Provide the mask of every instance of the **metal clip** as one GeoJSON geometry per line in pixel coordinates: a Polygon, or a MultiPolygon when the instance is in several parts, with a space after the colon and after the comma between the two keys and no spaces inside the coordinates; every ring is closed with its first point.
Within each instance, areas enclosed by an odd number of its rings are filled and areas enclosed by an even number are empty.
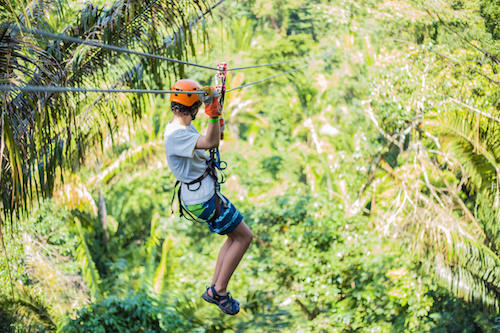
{"type": "Polygon", "coordinates": [[[217,67],[218,71],[215,76],[215,78],[216,88],[219,93],[221,93],[226,90],[225,89],[225,82],[227,71],[227,64],[226,62],[222,62],[218,64],[217,63],[217,67]]]}

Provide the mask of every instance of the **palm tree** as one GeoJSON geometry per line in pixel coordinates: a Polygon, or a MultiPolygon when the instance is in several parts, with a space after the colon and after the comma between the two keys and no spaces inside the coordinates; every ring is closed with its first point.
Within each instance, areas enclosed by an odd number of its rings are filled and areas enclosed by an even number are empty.
{"type": "MultiPolygon", "coordinates": [[[[422,95],[435,106],[425,110],[417,110],[414,122],[408,125],[413,134],[407,152],[401,152],[397,165],[390,165],[383,160],[378,163],[387,173],[378,185],[373,195],[380,206],[375,208],[380,217],[379,228],[387,232],[395,230],[409,242],[415,253],[419,254],[424,266],[433,271],[440,282],[454,294],[468,301],[477,302],[494,311],[500,309],[500,225],[499,189],[500,179],[500,122],[496,119],[498,115],[482,98],[475,98],[472,102],[483,107],[477,109],[453,99],[443,103],[442,91],[435,91],[433,87],[422,89],[422,95]]],[[[445,93],[460,93],[460,81],[445,93]]],[[[397,137],[398,133],[384,133],[388,138],[397,137]]],[[[467,92],[467,96],[474,96],[473,92],[467,92]]],[[[413,73],[423,74],[414,68],[413,73]]]]}
{"type": "MultiPolygon", "coordinates": [[[[68,4],[57,1],[34,1],[26,7],[20,2],[2,0],[0,8],[0,84],[111,87],[118,87],[159,89],[168,84],[171,77],[184,75],[184,64],[161,63],[155,59],[144,58],[62,41],[48,40],[22,33],[20,28],[32,29],[36,28],[73,37],[110,44],[179,59],[185,59],[195,54],[195,23],[211,12],[215,1],[197,0],[179,2],[166,0],[130,1],[116,1],[107,9],[89,3],[76,12],[68,11],[68,4]],[[51,22],[49,18],[70,14],[70,16],[51,22]],[[63,28],[60,22],[72,21],[63,28]]],[[[120,123],[140,118],[145,107],[145,95],[123,95],[39,93],[26,93],[10,91],[1,94],[0,182],[3,217],[0,222],[14,219],[27,210],[34,199],[47,197],[52,194],[56,180],[63,180],[64,171],[77,169],[92,146],[103,141],[104,137],[115,132],[120,123]]],[[[199,34],[207,36],[203,29],[199,34]]]]}
{"type": "Polygon", "coordinates": [[[486,55],[483,48],[494,49],[497,43],[477,27],[484,28],[482,18],[471,10],[459,11],[440,4],[431,15],[436,25],[436,36],[430,36],[419,45],[399,50],[395,48],[392,52],[401,52],[401,60],[388,62],[373,70],[372,94],[369,102],[365,103],[367,116],[380,134],[385,148],[373,155],[377,168],[371,168],[368,184],[362,190],[369,192],[371,212],[377,216],[377,228],[386,235],[397,236],[406,241],[424,267],[433,272],[439,281],[455,295],[497,312],[500,307],[500,225],[499,189],[500,179],[500,115],[498,111],[498,66],[495,59],[486,55]],[[464,35],[482,45],[481,50],[467,42],[464,35]],[[459,35],[450,27],[461,26],[459,35]],[[407,75],[398,68],[409,67],[407,75]],[[431,53],[424,45],[432,45],[431,53]],[[382,69],[387,75],[376,72],[382,69]]]}
{"type": "MultiPolygon", "coordinates": [[[[443,261],[446,265],[439,265],[438,275],[443,279],[455,284],[454,288],[460,294],[470,299],[478,299],[498,310],[500,306],[500,233],[500,205],[499,201],[500,189],[500,122],[494,119],[479,116],[473,112],[462,112],[456,110],[429,122],[430,127],[434,127],[436,132],[440,134],[441,150],[445,155],[453,158],[453,162],[449,160],[445,162],[454,173],[463,177],[461,190],[464,203],[461,205],[466,212],[465,217],[475,224],[478,231],[474,233],[469,237],[453,237],[448,254],[443,261]]],[[[457,196],[454,201],[460,202],[457,196]]]]}

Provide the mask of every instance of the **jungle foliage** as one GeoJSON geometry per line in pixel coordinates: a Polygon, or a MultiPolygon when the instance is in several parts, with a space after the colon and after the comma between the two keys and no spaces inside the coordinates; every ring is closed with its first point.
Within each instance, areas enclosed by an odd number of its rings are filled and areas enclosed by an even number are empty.
{"type": "MultiPolygon", "coordinates": [[[[188,1],[175,6],[169,1],[116,1],[109,8],[89,2],[82,7],[73,9],[66,1],[29,1],[30,5],[24,9],[24,1],[5,0],[0,8],[2,20],[0,28],[0,84],[21,84],[57,86],[103,86],[114,88],[160,89],[170,85],[170,76],[184,76],[184,64],[161,63],[156,59],[135,56],[64,41],[47,40],[25,33],[21,29],[41,29],[47,31],[184,60],[195,53],[194,35],[206,35],[203,29],[193,30],[194,25],[208,13],[213,1],[188,1]]],[[[3,218],[9,220],[26,210],[29,204],[38,198],[47,198],[52,194],[57,177],[62,178],[66,169],[76,171],[83,161],[89,147],[99,144],[103,145],[106,137],[116,135],[117,129],[131,120],[140,118],[146,106],[146,96],[138,94],[111,96],[96,94],[23,93],[13,91],[2,93],[1,179],[3,218]]]]}
{"type": "MultiPolygon", "coordinates": [[[[2,228],[6,240],[0,281],[5,287],[0,292],[0,330],[8,332],[39,331],[84,332],[242,331],[383,332],[496,332],[500,326],[500,92],[500,46],[497,23],[500,11],[499,1],[341,0],[225,2],[196,27],[188,22],[216,2],[187,2],[187,9],[176,8],[168,1],[151,1],[147,7],[134,1],[86,5],[75,12],[48,0],[32,25],[103,41],[212,65],[215,59],[226,59],[230,67],[310,56],[307,68],[253,87],[228,93],[224,112],[227,134],[220,151],[230,165],[223,190],[243,213],[256,238],[228,286],[244,310],[236,317],[228,317],[199,298],[210,278],[222,239],[210,234],[206,226],[190,224],[169,211],[174,180],[165,163],[162,130],[170,118],[167,96],[38,95],[3,96],[6,108],[2,110],[2,189],[4,217],[18,210],[11,203],[26,204],[27,215],[2,228]],[[56,159],[40,160],[40,143],[50,144],[54,128],[62,128],[67,143],[56,159]],[[25,119],[21,109],[32,115],[24,124],[37,144],[30,145],[24,136],[8,137],[9,119],[25,119]],[[33,194],[43,189],[38,203],[22,198],[32,178],[33,194]],[[178,45],[163,49],[158,36],[178,36],[178,45]],[[171,10],[183,11],[172,27],[165,23],[171,10]],[[88,139],[80,149],[77,143],[79,134],[88,139]],[[40,108],[32,108],[39,98],[44,98],[40,108]],[[159,34],[150,31],[153,20],[159,34]],[[41,118],[43,134],[36,126],[41,118]]],[[[59,76],[50,75],[52,84],[159,88],[169,86],[169,79],[184,76],[212,85],[213,72],[184,68],[57,43],[35,46],[61,63],[59,76]]],[[[25,82],[38,79],[37,54],[27,56],[36,39],[3,34],[18,41],[0,45],[0,52],[22,52],[20,59],[32,72],[10,69],[25,82]]],[[[232,88],[303,65],[299,62],[232,73],[227,83],[232,88]]],[[[2,21],[13,25],[38,11],[24,11],[21,2],[6,1],[13,4],[0,11],[2,21]]],[[[208,120],[200,114],[194,125],[202,130],[208,120]]]]}

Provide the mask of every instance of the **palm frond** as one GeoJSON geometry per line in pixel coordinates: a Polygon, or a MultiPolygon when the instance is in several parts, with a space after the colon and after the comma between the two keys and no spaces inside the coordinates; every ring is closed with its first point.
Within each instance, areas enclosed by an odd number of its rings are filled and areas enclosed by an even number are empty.
{"type": "Polygon", "coordinates": [[[19,288],[20,292],[17,293],[15,297],[4,296],[0,297],[0,308],[15,320],[17,324],[21,324],[23,328],[26,332],[39,331],[56,331],[56,325],[50,313],[49,307],[42,301],[40,297],[34,294],[26,288],[19,288]]]}
{"type": "MultiPolygon", "coordinates": [[[[64,169],[78,167],[83,161],[87,148],[100,141],[109,134],[113,135],[121,119],[136,119],[141,117],[145,104],[144,96],[115,96],[103,98],[94,94],[70,94],[45,93],[27,94],[10,92],[2,95],[2,143],[5,148],[2,155],[0,183],[4,217],[11,219],[28,208],[28,203],[36,197],[46,197],[52,194],[57,175],[62,178],[64,169]],[[81,124],[90,114],[95,120],[87,127],[81,124]],[[122,106],[118,108],[104,107],[110,103],[122,106]]],[[[12,18],[0,27],[0,82],[13,84],[56,85],[118,86],[160,88],[167,84],[166,79],[178,74],[183,75],[183,65],[162,63],[151,59],[140,59],[136,56],[124,55],[67,42],[46,41],[21,34],[14,26],[28,23],[49,31],[50,25],[41,13],[54,7],[54,1],[40,1],[40,6],[26,12],[17,7],[4,10],[4,14],[12,18]],[[22,18],[22,20],[12,20],[13,13],[22,18]]],[[[193,40],[195,33],[191,23],[199,18],[212,5],[212,1],[198,1],[174,2],[166,0],[135,1],[118,1],[107,10],[89,4],[78,12],[74,22],[62,31],[65,35],[127,47],[180,59],[185,59],[194,52],[193,40]]]]}
{"type": "Polygon", "coordinates": [[[498,202],[498,197],[493,197],[486,191],[478,193],[475,197],[476,205],[475,209],[475,213],[479,221],[482,225],[485,232],[487,236],[487,245],[496,253],[500,253],[500,224],[498,223],[500,220],[500,208],[494,203],[498,202]]]}
{"type": "Polygon", "coordinates": [[[498,232],[498,228],[493,221],[488,221],[490,228],[486,228],[482,215],[475,216],[469,221],[461,216],[467,215],[458,201],[459,197],[455,192],[460,190],[441,180],[448,176],[424,154],[416,158],[417,164],[405,165],[393,170],[391,175],[397,178],[397,182],[391,181],[379,184],[376,196],[380,202],[374,209],[381,217],[379,228],[386,233],[395,233],[408,241],[414,252],[424,263],[428,263],[428,268],[435,273],[438,280],[455,295],[468,301],[483,305],[487,309],[498,311],[500,303],[500,259],[495,246],[491,241],[491,237],[498,232]]]}
{"type": "Polygon", "coordinates": [[[470,178],[469,186],[473,192],[485,190],[495,193],[498,187],[491,188],[491,184],[497,184],[499,180],[498,177],[498,170],[500,170],[500,139],[500,123],[484,118],[477,120],[477,116],[466,115],[456,112],[445,118],[440,120],[436,120],[425,122],[428,126],[441,135],[444,150],[453,154],[467,172],[467,177],[470,178]]]}
{"type": "MultiPolygon", "coordinates": [[[[430,261],[434,260],[431,270],[436,274],[438,278],[453,294],[470,302],[474,302],[495,311],[500,310],[500,257],[483,242],[475,239],[476,235],[467,232],[466,226],[459,227],[458,219],[437,205],[432,202],[431,198],[427,198],[426,208],[418,209],[412,213],[406,211],[405,217],[412,216],[415,224],[409,229],[413,234],[418,236],[413,238],[413,245],[422,256],[430,261]]],[[[410,206],[404,209],[413,209],[410,206]]]]}
{"type": "Polygon", "coordinates": [[[447,263],[439,256],[436,256],[434,263],[433,270],[439,281],[453,293],[453,294],[470,302],[475,302],[486,306],[494,311],[498,311],[500,307],[499,301],[500,299],[500,295],[498,287],[494,286],[483,279],[473,274],[469,269],[459,266],[454,266],[447,263]]]}

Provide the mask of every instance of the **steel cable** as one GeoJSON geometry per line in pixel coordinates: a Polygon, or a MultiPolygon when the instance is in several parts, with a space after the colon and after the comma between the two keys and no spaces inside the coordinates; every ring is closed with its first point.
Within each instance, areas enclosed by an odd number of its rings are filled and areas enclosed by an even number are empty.
{"type": "Polygon", "coordinates": [[[273,63],[256,65],[246,66],[242,67],[228,68],[227,71],[232,71],[249,69],[254,68],[263,67],[274,66],[282,64],[294,62],[311,58],[313,58],[313,56],[308,56],[304,57],[295,59],[277,62],[273,63]]]}
{"type": "Polygon", "coordinates": [[[104,93],[124,93],[147,94],[164,94],[171,93],[190,94],[194,93],[201,94],[206,93],[202,90],[198,91],[184,91],[170,90],[136,89],[119,89],[97,88],[66,87],[62,86],[38,86],[28,85],[24,86],[8,85],[0,85],[0,91],[13,91],[15,90],[25,92],[39,93],[44,92],[54,92],[58,93],[62,92],[83,93],[91,92],[104,93]]]}
{"type": "Polygon", "coordinates": [[[258,84],[272,79],[277,77],[285,75],[304,68],[308,66],[308,64],[301,66],[288,71],[277,74],[260,80],[246,84],[241,85],[237,87],[226,90],[226,92],[230,92],[235,90],[244,88],[258,84]]]}
{"type": "MultiPolygon", "coordinates": [[[[155,59],[173,62],[196,67],[213,70],[219,70],[215,67],[193,63],[159,55],[130,49],[109,44],[100,43],[100,42],[73,37],[61,34],[57,34],[34,28],[30,29],[25,27],[15,27],[12,29],[33,35],[37,35],[45,37],[49,39],[65,41],[95,47],[112,51],[126,53],[145,57],[155,59]]],[[[232,68],[228,68],[227,71],[232,71],[271,66],[277,66],[277,65],[295,62],[319,56],[318,54],[314,56],[309,56],[288,60],[273,63],[252,65],[232,68]]],[[[221,4],[224,0],[220,0],[214,7],[207,11],[208,12],[212,11],[217,6],[221,4]]],[[[201,19],[198,17],[194,24],[201,19]]]]}
{"type": "MultiPolygon", "coordinates": [[[[147,94],[167,94],[171,93],[192,94],[190,93],[204,94],[204,90],[196,91],[188,91],[166,90],[142,89],[120,89],[98,88],[67,87],[61,86],[38,86],[28,85],[24,86],[8,85],[0,85],[0,91],[18,91],[34,93],[51,92],[60,93],[64,92],[81,93],[93,92],[100,93],[124,93],[147,94]]],[[[258,84],[272,79],[281,76],[300,70],[308,66],[307,64],[288,71],[277,74],[260,80],[241,85],[237,87],[226,90],[226,92],[229,92],[258,84]]]]}
{"type": "Polygon", "coordinates": [[[30,29],[23,27],[15,27],[14,30],[19,30],[25,33],[28,33],[34,35],[39,35],[51,39],[71,42],[85,45],[93,47],[96,47],[113,51],[137,55],[149,58],[163,60],[183,64],[217,71],[216,67],[207,66],[180,60],[158,55],[145,52],[137,51],[113,45],[108,44],[104,44],[96,41],[84,40],[80,38],[72,37],[60,34],[56,34],[45,31],[38,29],[30,29]]]}
{"type": "Polygon", "coordinates": [[[273,66],[277,66],[277,65],[295,62],[307,59],[311,59],[322,56],[335,49],[337,47],[333,47],[321,53],[317,54],[289,60],[286,60],[278,62],[266,64],[261,64],[246,66],[240,67],[228,68],[227,71],[232,71],[249,69],[254,68],[273,66]]]}

